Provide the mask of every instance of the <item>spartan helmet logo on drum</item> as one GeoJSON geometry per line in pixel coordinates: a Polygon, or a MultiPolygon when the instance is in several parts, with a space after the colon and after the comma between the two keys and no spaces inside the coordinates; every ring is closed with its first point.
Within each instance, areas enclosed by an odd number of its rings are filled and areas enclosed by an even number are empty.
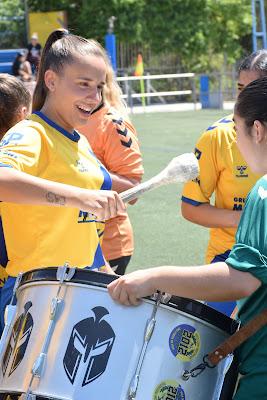
{"type": "Polygon", "coordinates": [[[82,387],[93,381],[103,374],[106,368],[115,338],[115,334],[111,326],[102,318],[109,313],[106,308],[98,306],[92,309],[94,316],[80,321],[73,328],[64,357],[63,362],[64,368],[68,378],[72,384],[76,381],[82,381],[82,387]]]}
{"type": "Polygon", "coordinates": [[[32,305],[31,300],[24,305],[24,312],[20,315],[16,321],[8,344],[3,358],[3,362],[2,367],[3,375],[5,375],[8,366],[12,355],[14,355],[11,367],[9,373],[9,377],[21,362],[25,354],[28,344],[33,327],[33,320],[32,316],[29,311],[32,305]]]}

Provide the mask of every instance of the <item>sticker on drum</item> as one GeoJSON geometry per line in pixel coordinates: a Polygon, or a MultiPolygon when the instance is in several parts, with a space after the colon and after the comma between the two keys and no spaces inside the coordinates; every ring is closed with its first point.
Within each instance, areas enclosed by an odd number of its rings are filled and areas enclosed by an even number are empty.
{"type": "Polygon", "coordinates": [[[196,328],[190,325],[186,324],[181,324],[174,328],[171,333],[169,339],[169,346],[171,351],[174,356],[182,361],[187,362],[191,361],[199,352],[201,344],[200,335],[196,328]]]}
{"type": "Polygon", "coordinates": [[[153,400],[186,400],[185,393],[181,385],[178,381],[174,380],[166,380],[162,382],[161,382],[156,388],[153,395],[153,400]]]}

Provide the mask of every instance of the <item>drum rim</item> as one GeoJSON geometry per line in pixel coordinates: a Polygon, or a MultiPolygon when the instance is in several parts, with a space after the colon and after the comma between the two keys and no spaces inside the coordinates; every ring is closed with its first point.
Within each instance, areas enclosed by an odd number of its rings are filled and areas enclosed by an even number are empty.
{"type": "MultiPolygon", "coordinates": [[[[193,316],[210,324],[222,330],[230,335],[237,331],[239,326],[239,321],[232,319],[207,305],[196,300],[177,296],[172,296],[168,303],[164,304],[166,307],[180,311],[193,316]]],[[[101,287],[106,288],[109,283],[119,278],[119,275],[115,275],[102,272],[94,271],[87,269],[77,268],[73,276],[68,283],[75,283],[101,287]]],[[[42,268],[36,269],[23,273],[19,287],[19,288],[30,283],[46,281],[58,282],[56,275],[58,267],[48,267],[46,268],[42,268]]],[[[153,302],[156,301],[147,296],[146,299],[153,302]]]]}

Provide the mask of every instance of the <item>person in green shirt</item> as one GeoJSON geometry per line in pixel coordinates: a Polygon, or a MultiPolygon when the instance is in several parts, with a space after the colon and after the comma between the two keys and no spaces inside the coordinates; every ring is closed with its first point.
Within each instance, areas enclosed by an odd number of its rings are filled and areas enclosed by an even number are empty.
{"type": "MultiPolygon", "coordinates": [[[[158,290],[184,297],[203,299],[218,301],[237,300],[238,316],[242,326],[267,307],[267,174],[257,181],[247,198],[236,235],[236,242],[229,256],[225,262],[218,262],[215,269],[213,265],[207,265],[191,267],[182,267],[166,266],[137,271],[122,277],[112,282],[108,287],[109,292],[114,300],[126,305],[139,304],[141,297],[148,296],[158,290]]],[[[267,77],[255,80],[251,83],[240,93],[235,106],[234,119],[237,135],[237,144],[239,149],[253,172],[263,175],[267,173],[267,77]]],[[[267,399],[267,325],[245,342],[237,351],[240,378],[233,400],[254,400],[267,399]]]]}

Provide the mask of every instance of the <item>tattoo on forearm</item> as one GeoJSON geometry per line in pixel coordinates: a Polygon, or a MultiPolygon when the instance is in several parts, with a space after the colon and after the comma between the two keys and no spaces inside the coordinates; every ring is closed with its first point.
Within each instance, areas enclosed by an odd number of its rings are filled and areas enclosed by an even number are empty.
{"type": "Polygon", "coordinates": [[[47,192],[46,194],[46,198],[49,203],[53,203],[58,204],[64,206],[66,203],[66,198],[63,196],[58,195],[52,192],[47,192]]]}

